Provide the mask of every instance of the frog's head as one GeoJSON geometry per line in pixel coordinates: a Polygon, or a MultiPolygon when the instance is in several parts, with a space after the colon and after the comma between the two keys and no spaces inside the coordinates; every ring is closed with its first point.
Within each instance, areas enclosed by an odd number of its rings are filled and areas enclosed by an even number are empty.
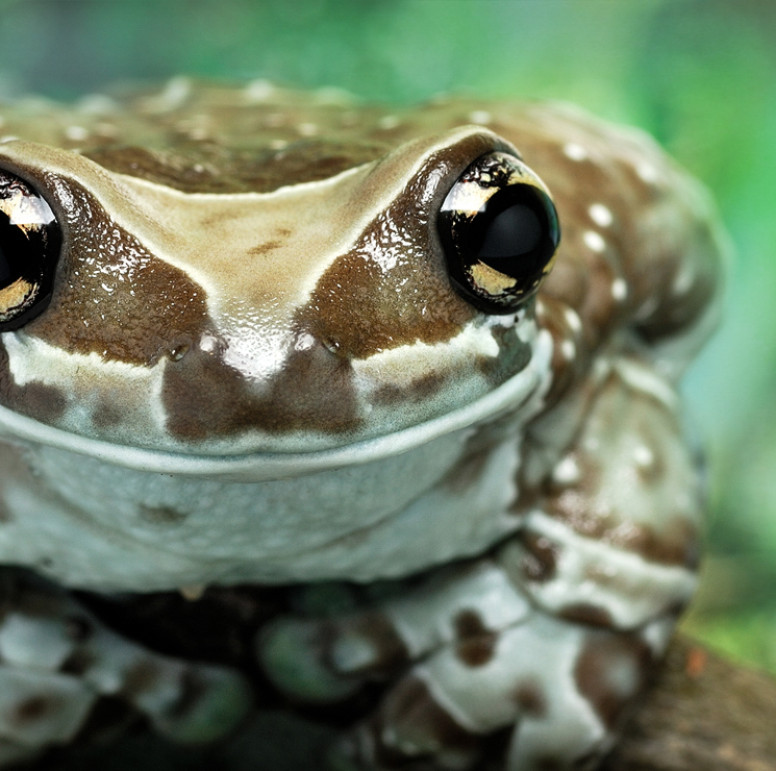
{"type": "Polygon", "coordinates": [[[0,391],[4,422],[18,433],[36,433],[55,443],[101,442],[113,448],[146,448],[198,455],[322,450],[392,437],[426,426],[475,420],[520,403],[536,391],[546,370],[532,363],[542,338],[534,323],[532,298],[551,265],[560,234],[549,192],[508,143],[481,127],[468,126],[388,148],[374,145],[350,156],[307,143],[266,151],[272,170],[246,191],[216,191],[214,179],[197,186],[203,164],[168,163],[163,172],[146,173],[150,157],[122,148],[88,154],[17,139],[0,144],[0,328],[2,332],[0,391]]]}

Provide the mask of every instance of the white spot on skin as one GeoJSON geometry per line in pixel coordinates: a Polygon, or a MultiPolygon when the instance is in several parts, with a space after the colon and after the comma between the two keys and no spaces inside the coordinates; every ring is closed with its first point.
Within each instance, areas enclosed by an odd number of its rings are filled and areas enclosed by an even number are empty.
{"type": "Polygon", "coordinates": [[[623,302],[627,297],[628,293],[628,289],[626,281],[621,277],[616,279],[612,282],[611,291],[613,299],[619,302],[623,302]]]}
{"type": "Polygon", "coordinates": [[[14,141],[18,139],[18,137],[14,135],[6,135],[2,137],[0,137],[0,144],[9,142],[14,141]]]}
{"type": "Polygon", "coordinates": [[[469,113],[468,118],[470,122],[477,124],[487,124],[491,122],[492,116],[490,112],[483,110],[476,110],[469,113]]]}
{"type": "Polygon", "coordinates": [[[304,333],[297,338],[294,344],[294,349],[298,351],[304,351],[313,349],[315,345],[316,341],[315,337],[310,334],[304,333]]]}
{"type": "Polygon", "coordinates": [[[88,137],[89,133],[87,129],[81,126],[75,125],[70,125],[65,130],[65,136],[68,140],[75,141],[83,141],[88,137]]]}
{"type": "Polygon", "coordinates": [[[192,85],[190,79],[183,77],[176,77],[169,80],[159,94],[149,99],[147,104],[151,112],[161,112],[174,110],[181,106],[186,100],[191,92],[192,85]]]}
{"type": "Polygon", "coordinates": [[[599,202],[591,205],[588,211],[591,218],[599,227],[607,227],[611,225],[613,221],[613,216],[609,208],[599,202]]]}
{"type": "Polygon", "coordinates": [[[576,334],[580,333],[582,329],[582,324],[578,314],[575,310],[567,306],[564,310],[564,317],[569,328],[576,334]]]}
{"type": "Polygon", "coordinates": [[[694,265],[690,264],[689,261],[685,261],[675,278],[672,287],[673,293],[677,295],[682,295],[688,293],[693,287],[695,283],[696,277],[694,265]]]}
{"type": "Polygon", "coordinates": [[[638,165],[636,169],[637,174],[641,180],[649,184],[655,184],[659,178],[659,174],[657,168],[653,165],[644,161],[638,165]]]}
{"type": "Polygon", "coordinates": [[[581,478],[581,473],[578,465],[575,459],[571,456],[565,456],[554,468],[552,474],[553,481],[559,485],[570,486],[578,483],[581,478]]]}
{"type": "Polygon", "coordinates": [[[593,251],[598,252],[602,252],[606,249],[606,244],[602,236],[598,233],[588,229],[583,235],[583,239],[586,246],[593,251]]]}
{"type": "Polygon", "coordinates": [[[318,134],[319,130],[318,126],[313,123],[302,123],[297,126],[297,130],[300,135],[309,137],[318,134]]]}
{"type": "Polygon", "coordinates": [[[332,657],[332,662],[337,672],[345,673],[350,672],[357,672],[364,667],[374,663],[378,656],[378,652],[370,640],[356,634],[347,634],[337,640],[331,653],[332,657]]]}
{"type": "Polygon", "coordinates": [[[399,125],[400,121],[398,117],[394,115],[385,115],[379,119],[378,124],[378,128],[385,130],[390,130],[395,128],[399,125]]]}
{"type": "Polygon", "coordinates": [[[570,142],[563,146],[563,152],[566,157],[574,161],[582,161],[588,159],[588,154],[585,148],[579,144],[570,142]]]}
{"type": "Polygon", "coordinates": [[[576,354],[576,347],[573,341],[566,339],[568,340],[564,340],[560,347],[561,352],[566,359],[571,360],[575,358],[576,354]]]}
{"type": "Polygon", "coordinates": [[[649,469],[654,465],[655,459],[654,451],[646,445],[638,445],[634,451],[634,460],[638,467],[645,469],[649,469]]]}

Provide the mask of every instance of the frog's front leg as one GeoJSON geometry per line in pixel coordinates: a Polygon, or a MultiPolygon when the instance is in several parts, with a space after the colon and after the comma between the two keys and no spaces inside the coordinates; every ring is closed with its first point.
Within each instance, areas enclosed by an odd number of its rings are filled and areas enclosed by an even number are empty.
{"type": "Polygon", "coordinates": [[[124,703],[125,713],[118,721],[140,715],[148,720],[154,729],[180,742],[207,741],[230,729],[248,709],[251,697],[245,683],[235,674],[222,668],[174,660],[154,653],[124,639],[101,625],[96,619],[62,590],[29,574],[7,568],[0,571],[0,767],[32,757],[52,746],[67,744],[79,736],[107,704],[105,700],[124,703]]]}
{"type": "MultiPolygon", "coordinates": [[[[513,771],[544,768],[593,768],[611,747],[626,714],[643,687],[651,666],[663,652],[677,614],[693,590],[702,499],[695,460],[683,440],[672,389],[637,361],[621,358],[597,370],[596,380],[579,390],[577,404],[585,419],[564,450],[557,450],[552,418],[535,423],[524,444],[536,467],[549,464],[553,470],[523,492],[512,512],[525,523],[520,531],[483,558],[440,569],[401,597],[379,602],[362,611],[323,620],[285,618],[263,635],[260,652],[270,676],[297,699],[321,702],[341,700],[369,680],[390,682],[375,712],[350,730],[337,752],[345,767],[364,769],[406,768],[472,769],[498,754],[501,758],[494,767],[513,771]]],[[[533,472],[523,469],[522,485],[533,472]]]]}

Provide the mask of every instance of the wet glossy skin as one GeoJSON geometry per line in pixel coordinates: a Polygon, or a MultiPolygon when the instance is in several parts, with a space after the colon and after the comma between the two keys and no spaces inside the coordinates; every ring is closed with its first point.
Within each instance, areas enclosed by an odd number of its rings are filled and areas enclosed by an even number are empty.
{"type": "MultiPolygon", "coordinates": [[[[702,494],[677,414],[676,380],[715,322],[719,242],[706,196],[643,135],[608,126],[565,106],[438,101],[419,109],[391,111],[358,105],[338,93],[299,94],[257,83],[243,89],[205,88],[174,80],[161,92],[120,102],[94,98],[70,108],[30,100],[0,111],[0,168],[24,179],[44,196],[62,227],[63,244],[50,305],[32,321],[0,336],[0,429],[6,437],[0,562],[30,567],[58,583],[97,592],[185,590],[192,597],[215,585],[399,578],[434,568],[427,579],[400,598],[356,608],[338,620],[279,618],[258,634],[257,657],[275,686],[305,701],[339,701],[375,675],[393,680],[369,720],[345,731],[340,749],[357,768],[399,767],[399,755],[433,757],[439,768],[474,768],[484,750],[476,737],[518,725],[504,768],[539,768],[544,761],[593,763],[610,744],[620,709],[640,687],[647,665],[660,654],[676,614],[694,588],[702,494]],[[552,273],[538,292],[513,311],[490,313],[452,288],[436,224],[442,201],[467,167],[484,154],[515,149],[556,204],[563,236],[552,273]],[[401,720],[416,715],[409,735],[401,720]]],[[[80,714],[86,715],[106,689],[89,682],[80,714]]],[[[219,699],[233,675],[207,670],[219,699]]],[[[74,726],[33,744],[67,741],[78,731],[74,726]]],[[[8,729],[9,758],[26,743],[8,729]]],[[[63,597],[51,616],[72,613],[63,597]]]]}

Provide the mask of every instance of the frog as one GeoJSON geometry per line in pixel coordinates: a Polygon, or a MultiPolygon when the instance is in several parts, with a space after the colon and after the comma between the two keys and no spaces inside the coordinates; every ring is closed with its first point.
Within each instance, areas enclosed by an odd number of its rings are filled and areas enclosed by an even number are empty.
{"type": "Polygon", "coordinates": [[[20,768],[88,742],[95,723],[115,721],[114,732],[145,729],[182,744],[225,742],[266,707],[330,726],[321,767],[341,769],[593,769],[606,757],[641,697],[696,586],[706,500],[702,451],[683,409],[680,378],[717,323],[725,242],[710,195],[641,130],[614,125],[564,103],[443,96],[415,106],[369,104],[337,89],[299,90],[256,81],[236,86],[174,78],[161,88],[121,89],[68,104],[31,96],[0,106],[0,586],[0,768],[20,768]],[[238,625],[225,609],[248,606],[239,662],[196,641],[234,638],[238,625]],[[207,629],[180,620],[215,610],[224,615],[207,629]]]}

